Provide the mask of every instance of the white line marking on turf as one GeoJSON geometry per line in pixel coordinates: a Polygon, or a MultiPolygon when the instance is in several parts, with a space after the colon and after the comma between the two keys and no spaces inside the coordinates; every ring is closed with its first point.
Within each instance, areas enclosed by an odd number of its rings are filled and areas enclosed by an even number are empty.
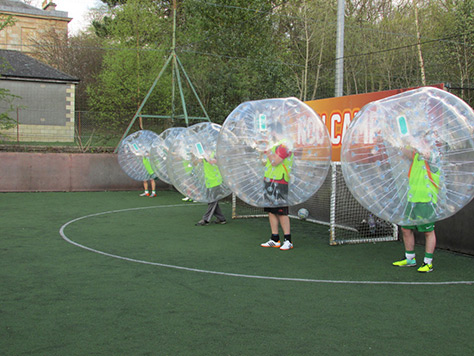
{"type": "Polygon", "coordinates": [[[64,232],[65,228],[71,224],[85,219],[102,215],[130,211],[157,208],[165,208],[191,206],[187,204],[177,204],[175,205],[168,205],[148,207],[132,208],[102,212],[83,216],[69,221],[62,225],[59,231],[62,238],[67,242],[73,245],[92,252],[106,256],[126,261],[150,265],[194,272],[234,277],[270,280],[299,282],[318,283],[345,284],[362,284],[385,285],[445,285],[474,284],[474,281],[455,281],[433,282],[411,282],[389,281],[359,281],[337,280],[311,279],[300,278],[278,277],[264,276],[233,273],[206,270],[166,264],[141,260],[126,257],[108,253],[85,246],[69,239],[64,232]]]}

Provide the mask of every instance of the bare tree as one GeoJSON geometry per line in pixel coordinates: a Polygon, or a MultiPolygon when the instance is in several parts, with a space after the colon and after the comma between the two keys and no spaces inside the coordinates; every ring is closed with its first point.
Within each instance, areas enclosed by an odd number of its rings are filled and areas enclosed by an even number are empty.
{"type": "Polygon", "coordinates": [[[102,47],[102,40],[92,34],[82,33],[76,36],[67,37],[62,36],[52,29],[44,34],[40,40],[35,41],[35,49],[34,56],[44,62],[61,71],[78,78],[80,82],[76,89],[76,106],[77,110],[87,110],[87,99],[86,90],[88,86],[95,82],[101,67],[104,50],[102,47]]]}

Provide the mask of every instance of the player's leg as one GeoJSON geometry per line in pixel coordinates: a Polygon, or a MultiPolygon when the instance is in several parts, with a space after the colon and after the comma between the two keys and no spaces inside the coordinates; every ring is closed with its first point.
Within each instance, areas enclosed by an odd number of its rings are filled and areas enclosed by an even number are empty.
{"type": "Polygon", "coordinates": [[[271,230],[271,238],[266,242],[261,244],[262,247],[280,247],[281,245],[279,235],[279,220],[277,215],[269,210],[273,209],[274,208],[265,209],[265,210],[268,214],[269,222],[271,230]]]}
{"type": "Polygon", "coordinates": [[[152,178],[151,180],[151,184],[152,192],[150,196],[151,197],[156,197],[156,183],[155,179],[152,178]]]}
{"type": "Polygon", "coordinates": [[[290,227],[290,220],[288,216],[289,215],[278,215],[280,225],[282,228],[283,232],[285,236],[291,234],[290,227]]]}
{"type": "Polygon", "coordinates": [[[415,252],[414,249],[415,245],[415,241],[414,230],[415,226],[409,226],[405,227],[401,227],[403,238],[404,245],[405,249],[405,259],[398,261],[393,262],[393,266],[406,267],[412,267],[416,266],[415,252]]]}
{"type": "Polygon", "coordinates": [[[216,204],[214,212],[214,216],[215,216],[217,220],[214,222],[217,224],[224,224],[226,223],[226,219],[222,212],[222,211],[217,201],[216,200],[216,204]]]}
{"type": "Polygon", "coordinates": [[[281,213],[278,217],[279,222],[284,234],[284,241],[281,247],[280,246],[280,250],[289,250],[293,248],[292,240],[291,239],[290,220],[288,214],[288,208],[284,208],[281,213]]]}
{"type": "Polygon", "coordinates": [[[433,254],[435,250],[436,244],[436,237],[434,229],[433,231],[425,232],[425,249],[427,253],[429,253],[433,254]]]}
{"type": "Polygon", "coordinates": [[[211,218],[214,213],[216,205],[217,202],[210,202],[212,203],[208,203],[208,207],[206,212],[203,216],[202,219],[195,224],[197,226],[204,226],[209,224],[211,218]]]}
{"type": "Polygon", "coordinates": [[[140,196],[149,196],[148,183],[146,180],[144,182],[143,180],[144,191],[141,195],[140,193],[140,196]]]}
{"type": "Polygon", "coordinates": [[[429,228],[431,231],[424,231],[425,237],[425,254],[423,262],[423,265],[419,268],[418,269],[419,272],[431,272],[433,269],[433,254],[435,250],[436,244],[436,237],[434,229],[434,225],[432,225],[432,231],[431,229],[431,225],[429,228]]]}

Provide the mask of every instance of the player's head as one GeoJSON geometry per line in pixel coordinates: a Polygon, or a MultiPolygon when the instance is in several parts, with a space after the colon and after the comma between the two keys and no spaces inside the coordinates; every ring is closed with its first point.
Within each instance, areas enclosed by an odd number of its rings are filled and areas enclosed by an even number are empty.
{"type": "Polygon", "coordinates": [[[275,121],[268,125],[268,129],[269,135],[273,142],[274,141],[278,141],[282,139],[283,137],[283,126],[281,122],[275,121]]]}

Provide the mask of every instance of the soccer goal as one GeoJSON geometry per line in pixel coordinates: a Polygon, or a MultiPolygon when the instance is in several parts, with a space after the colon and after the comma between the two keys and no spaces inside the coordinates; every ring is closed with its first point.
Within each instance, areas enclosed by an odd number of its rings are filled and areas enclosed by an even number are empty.
{"type": "MultiPolygon", "coordinates": [[[[398,226],[376,217],[355,200],[345,183],[342,173],[340,162],[332,162],[327,178],[319,190],[312,197],[302,204],[290,207],[290,218],[299,219],[297,213],[299,209],[306,208],[309,212],[309,216],[305,221],[329,226],[329,244],[334,245],[389,241],[398,240],[398,226]]],[[[232,218],[248,218],[267,217],[262,208],[258,208],[248,205],[233,194],[232,199],[232,218]]]]}

